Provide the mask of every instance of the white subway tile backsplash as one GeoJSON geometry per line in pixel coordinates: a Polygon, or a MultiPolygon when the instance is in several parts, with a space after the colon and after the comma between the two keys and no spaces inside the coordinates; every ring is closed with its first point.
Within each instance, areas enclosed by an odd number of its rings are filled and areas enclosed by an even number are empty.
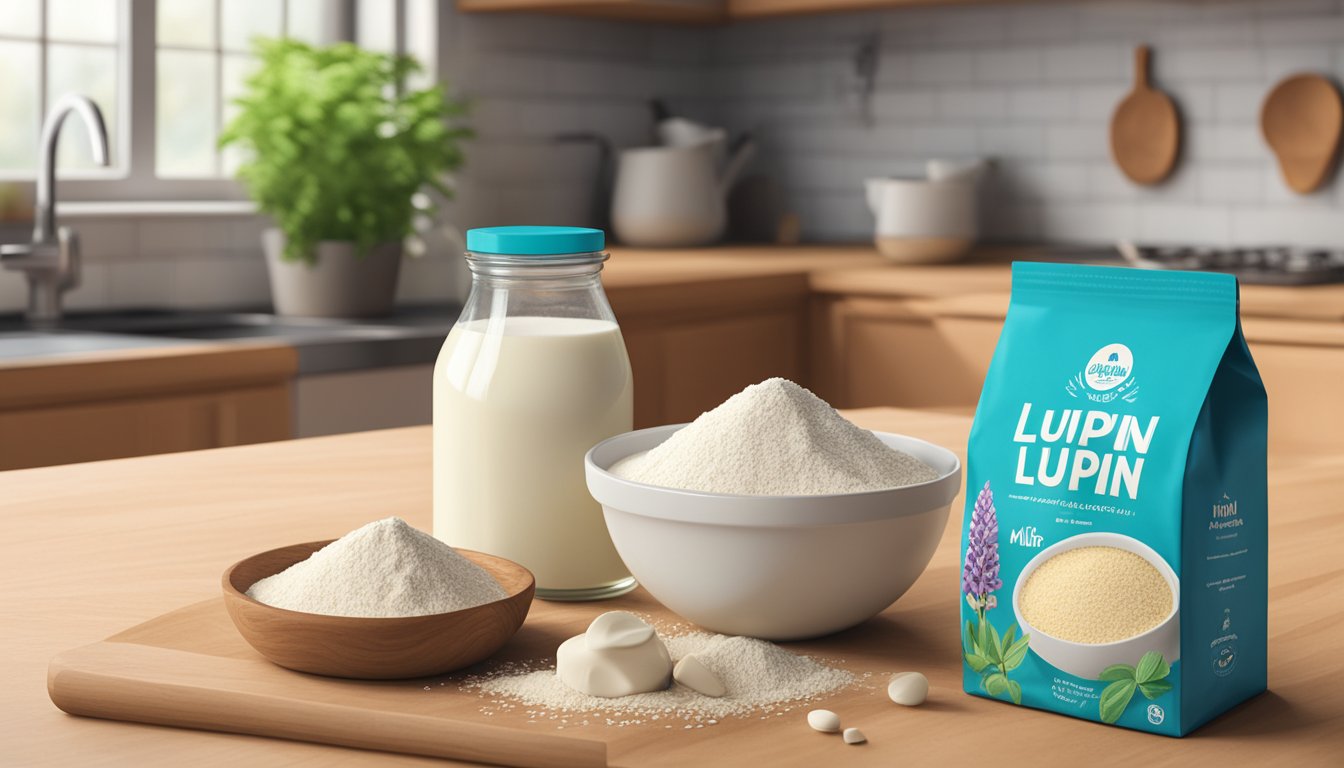
{"type": "Polygon", "coordinates": [[[1157,50],[1152,57],[1153,76],[1158,81],[1226,82],[1260,78],[1263,74],[1260,52],[1252,47],[1243,45],[1211,47],[1179,48],[1179,42],[1173,42],[1169,48],[1157,50]]]}
{"type": "Polygon", "coordinates": [[[1115,110],[1132,89],[1128,84],[1099,84],[1076,85],[1075,89],[1078,118],[1081,122],[1108,123],[1111,119],[1115,110]]]}
{"type": "Polygon", "coordinates": [[[981,51],[975,54],[975,73],[977,81],[995,83],[1007,83],[1042,79],[1044,72],[1044,57],[1040,51],[1031,46],[1026,46],[1018,49],[1008,49],[981,51]]]}
{"type": "Polygon", "coordinates": [[[1141,241],[1159,243],[1224,245],[1230,242],[1232,231],[1232,217],[1230,208],[1222,206],[1205,206],[1181,204],[1157,204],[1146,202],[1140,204],[1138,215],[1137,236],[1141,241]]]}
{"type": "Polygon", "coordinates": [[[1263,63],[1263,77],[1271,83],[1291,75],[1306,72],[1329,73],[1333,64],[1333,47],[1327,43],[1311,45],[1279,46],[1266,47],[1262,49],[1263,63]]]}
{"type": "Polygon", "coordinates": [[[1335,190],[1328,184],[1309,194],[1303,195],[1289,188],[1284,180],[1276,162],[1271,162],[1264,165],[1261,177],[1261,187],[1265,202],[1271,206],[1290,206],[1294,208],[1309,209],[1331,208],[1336,205],[1335,190]]]}
{"type": "Polygon", "coordinates": [[[1104,126],[1092,125],[1069,125],[1056,123],[1047,126],[1046,143],[1048,157],[1063,160],[1085,160],[1105,158],[1109,153],[1108,142],[1109,133],[1104,126]]]}
{"type": "Polygon", "coordinates": [[[1248,83],[1221,84],[1214,87],[1215,105],[1213,120],[1223,123],[1255,124],[1258,120],[1260,108],[1268,89],[1262,82],[1248,83]]]}
{"type": "Polygon", "coordinates": [[[1052,46],[1043,50],[1044,79],[1048,81],[1070,82],[1091,81],[1116,82],[1128,82],[1132,79],[1134,58],[1131,45],[1115,43],[1100,43],[1091,42],[1084,44],[1052,46]]]}
{"type": "Polygon", "coordinates": [[[1274,207],[1260,208],[1236,208],[1232,221],[1231,237],[1234,243],[1245,245],[1258,245],[1290,243],[1308,247],[1339,248],[1344,241],[1344,218],[1337,210],[1321,209],[1305,209],[1274,207]]]}
{"type": "Polygon", "coordinates": [[[1138,237],[1139,221],[1138,209],[1135,205],[1124,203],[1077,203],[1065,201],[1043,205],[1041,209],[1041,236],[1054,241],[1088,243],[1134,240],[1138,237]]]}
{"type": "Polygon", "coordinates": [[[1026,88],[1015,88],[1009,92],[1009,114],[1014,119],[1034,122],[1047,121],[1063,121],[1077,116],[1077,95],[1072,89],[1065,87],[1030,87],[1026,88]]]}
{"type": "Polygon", "coordinates": [[[1256,163],[1242,166],[1211,166],[1202,170],[1198,180],[1200,190],[1199,197],[1202,202],[1218,203],[1254,204],[1264,201],[1264,168],[1256,163]]]}
{"type": "Polygon", "coordinates": [[[29,296],[27,281],[21,273],[6,270],[0,272],[0,313],[14,313],[21,312],[26,308],[29,296]]]}
{"type": "Polygon", "coordinates": [[[1337,16],[1323,14],[1307,16],[1289,15],[1284,16],[1276,15],[1258,21],[1257,41],[1266,45],[1293,45],[1311,43],[1334,43],[1344,39],[1344,19],[1337,16]]]}
{"type": "MultiPolygon", "coordinates": [[[[903,89],[881,90],[873,95],[873,110],[876,117],[880,120],[904,121],[909,120],[926,120],[935,117],[939,111],[939,96],[936,91],[927,89],[901,88],[903,89]]],[[[835,109],[829,105],[808,103],[809,108],[833,114],[835,109]]]]}
{"type": "Polygon", "coordinates": [[[1087,193],[1085,199],[1102,202],[1131,201],[1141,199],[1146,189],[1130,181],[1111,161],[1092,163],[1088,168],[1087,193]]]}
{"type": "Polygon", "coordinates": [[[109,306],[121,308],[147,308],[163,304],[172,295],[177,264],[171,260],[137,260],[117,264],[108,272],[107,301],[109,306]]]}
{"type": "Polygon", "coordinates": [[[1047,130],[1044,125],[999,123],[976,125],[976,151],[985,156],[1019,158],[1043,158],[1046,154],[1047,138],[1047,130]]]}
{"type": "Polygon", "coordinates": [[[1003,119],[1009,115],[1009,94],[1005,89],[977,87],[978,88],[965,88],[945,89],[937,94],[937,112],[940,117],[946,119],[1003,119]]]}
{"type": "Polygon", "coordinates": [[[1077,39],[1079,31],[1078,8],[1058,5],[1050,6],[1033,5],[1008,8],[1008,38],[1015,43],[1036,43],[1070,41],[1077,39]]]}
{"type": "Polygon", "coordinates": [[[975,53],[965,50],[955,51],[921,51],[913,53],[909,56],[906,78],[910,83],[929,84],[966,84],[975,81],[978,65],[975,53]]]}
{"type": "Polygon", "coordinates": [[[110,275],[120,266],[108,263],[84,263],[81,268],[79,285],[65,294],[63,300],[63,308],[75,311],[102,307],[108,304],[110,275]]]}

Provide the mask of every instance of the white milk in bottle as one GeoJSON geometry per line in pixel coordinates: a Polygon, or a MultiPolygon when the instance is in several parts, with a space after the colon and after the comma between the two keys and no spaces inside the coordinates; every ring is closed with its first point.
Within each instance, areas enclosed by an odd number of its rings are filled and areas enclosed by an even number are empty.
{"type": "Polygon", "coordinates": [[[486,552],[517,561],[535,573],[538,597],[553,599],[598,599],[628,592],[635,584],[610,541],[599,505],[588,495],[582,457],[597,442],[632,428],[632,387],[630,366],[621,334],[598,278],[606,255],[601,230],[555,227],[501,227],[469,231],[467,259],[473,274],[472,292],[437,361],[434,376],[434,535],[453,546],[486,552]]]}

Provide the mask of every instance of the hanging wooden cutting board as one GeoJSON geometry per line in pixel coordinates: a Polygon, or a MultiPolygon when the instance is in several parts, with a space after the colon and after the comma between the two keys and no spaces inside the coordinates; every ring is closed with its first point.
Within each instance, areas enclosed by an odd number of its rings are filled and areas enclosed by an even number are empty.
{"type": "Polygon", "coordinates": [[[1120,103],[1113,114],[1110,129],[1110,146],[1114,162],[1129,179],[1139,184],[1150,185],[1159,183],[1171,173],[1176,162],[1180,140],[1180,121],[1176,107],[1169,96],[1150,85],[1150,50],[1146,45],[1135,48],[1135,83],[1133,89],[1120,103]]]}
{"type": "Polygon", "coordinates": [[[1276,156],[1285,182],[1292,189],[1302,195],[1312,192],[1328,179],[1334,169],[1344,123],[1344,109],[1339,92],[1330,80],[1315,74],[1298,74],[1283,80],[1271,90],[1261,108],[1261,129],[1265,139],[1276,156]]]}

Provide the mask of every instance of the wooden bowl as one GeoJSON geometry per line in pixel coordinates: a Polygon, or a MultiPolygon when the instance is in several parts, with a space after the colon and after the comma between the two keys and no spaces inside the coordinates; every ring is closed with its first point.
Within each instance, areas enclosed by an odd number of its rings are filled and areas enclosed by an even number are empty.
{"type": "Polygon", "coordinates": [[[399,679],[438,675],[466,667],[492,656],[517,632],[527,615],[536,589],[532,572],[509,560],[459,548],[459,553],[487,571],[504,589],[508,596],[497,601],[454,612],[402,618],[343,617],[299,612],[267,605],[244,594],[259,579],[278,573],[306,558],[332,541],[318,541],[278,548],[243,559],[226,570],[221,581],[226,608],[240,634],[255,649],[273,663],[294,670],[328,676],[363,679],[399,679]]]}

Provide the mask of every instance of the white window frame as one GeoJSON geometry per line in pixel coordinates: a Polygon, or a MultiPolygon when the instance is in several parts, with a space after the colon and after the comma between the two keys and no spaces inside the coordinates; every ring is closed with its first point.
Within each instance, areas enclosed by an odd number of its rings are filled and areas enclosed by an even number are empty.
{"type": "MultiPolygon", "coordinates": [[[[120,167],[114,170],[61,170],[58,166],[59,200],[82,203],[144,203],[150,201],[238,202],[248,200],[246,190],[233,178],[159,178],[155,172],[157,128],[156,121],[157,43],[156,0],[126,0],[121,29],[121,56],[118,86],[123,100],[119,114],[118,146],[111,148],[120,167]]],[[[339,40],[353,39],[354,0],[331,0],[334,10],[329,21],[328,37],[339,40]]],[[[24,176],[7,180],[25,182],[34,177],[24,176]]]]}

